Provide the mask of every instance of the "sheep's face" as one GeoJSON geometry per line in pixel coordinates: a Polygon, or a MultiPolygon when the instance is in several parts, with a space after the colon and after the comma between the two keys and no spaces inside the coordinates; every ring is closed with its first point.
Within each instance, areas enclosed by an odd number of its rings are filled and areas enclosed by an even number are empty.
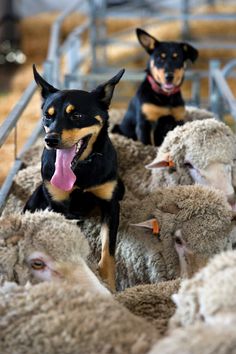
{"type": "Polygon", "coordinates": [[[189,278],[200,269],[205,266],[207,262],[207,258],[205,256],[197,254],[189,248],[183,238],[181,229],[177,229],[174,234],[175,249],[177,253],[179,258],[180,268],[180,277],[183,278],[189,278]]]}
{"type": "Polygon", "coordinates": [[[167,170],[170,175],[176,171],[175,178],[177,178],[177,176],[181,176],[181,181],[179,181],[179,184],[196,184],[208,186],[215,188],[223,192],[228,202],[235,211],[236,207],[235,199],[235,193],[233,185],[232,165],[230,162],[226,163],[218,162],[212,162],[208,164],[205,168],[200,168],[194,160],[190,155],[186,154],[185,158],[179,163],[175,163],[171,155],[167,153],[160,156],[158,156],[146,167],[153,170],[153,183],[155,183],[155,175],[157,170],[161,168],[167,170]]]}
{"type": "Polygon", "coordinates": [[[44,281],[60,281],[64,280],[70,283],[75,284],[88,291],[95,293],[106,295],[110,295],[110,292],[101,284],[99,280],[86,264],[80,257],[76,256],[66,262],[60,262],[53,260],[50,256],[45,253],[41,252],[32,252],[28,257],[26,262],[32,276],[32,282],[36,283],[44,281]]]}
{"type": "Polygon", "coordinates": [[[31,281],[32,283],[36,283],[42,281],[50,281],[54,279],[58,279],[63,278],[62,274],[59,273],[56,269],[56,263],[50,256],[45,253],[41,252],[37,252],[35,251],[30,254],[26,259],[26,263],[29,269],[31,276],[31,281]]]}
{"type": "Polygon", "coordinates": [[[232,168],[231,164],[226,164],[218,162],[211,163],[207,167],[203,169],[199,168],[193,163],[188,159],[184,164],[192,178],[194,182],[194,184],[198,184],[213,187],[222,191],[226,197],[231,206],[235,206],[235,195],[232,180],[232,168]]]}

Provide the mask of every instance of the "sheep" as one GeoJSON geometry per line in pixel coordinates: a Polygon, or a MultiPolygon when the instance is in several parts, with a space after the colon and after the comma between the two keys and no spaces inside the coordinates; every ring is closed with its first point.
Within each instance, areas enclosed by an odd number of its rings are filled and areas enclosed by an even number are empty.
{"type": "Polygon", "coordinates": [[[228,251],[216,256],[209,262],[208,266],[203,269],[191,279],[182,282],[179,293],[174,295],[173,298],[177,306],[176,312],[171,321],[171,328],[179,327],[180,326],[185,327],[200,322],[210,325],[214,324],[219,326],[228,325],[232,323],[236,324],[236,302],[235,297],[236,287],[235,283],[236,271],[236,251],[228,251]]]}
{"type": "Polygon", "coordinates": [[[195,324],[197,325],[190,326],[184,329],[177,329],[170,335],[165,338],[158,341],[156,345],[147,353],[149,354],[195,354],[213,354],[236,354],[236,343],[235,328],[229,326],[225,327],[217,327],[195,324]]]}
{"type": "Polygon", "coordinates": [[[0,218],[0,267],[1,283],[4,281],[14,281],[20,284],[24,284],[28,281],[35,283],[42,281],[51,281],[65,279],[73,283],[77,283],[81,286],[95,292],[109,294],[109,291],[101,284],[87,264],[87,259],[89,252],[89,248],[88,243],[78,227],[75,221],[66,220],[62,215],[47,211],[33,214],[27,212],[23,215],[17,214],[0,218]]]}
{"type": "MultiPolygon", "coordinates": [[[[145,283],[154,283],[192,275],[195,271],[206,263],[209,257],[224,250],[228,247],[230,230],[232,226],[231,220],[232,212],[228,209],[228,205],[221,194],[200,186],[179,186],[158,190],[150,196],[139,198],[128,189],[121,205],[121,211],[120,230],[118,234],[116,257],[117,279],[116,283],[118,291],[128,287],[145,283]],[[161,228],[161,242],[152,234],[151,230],[138,228],[129,224],[135,224],[145,221],[151,214],[156,215],[161,228]],[[168,205],[162,208],[164,204],[168,205]]],[[[82,231],[88,240],[91,248],[89,259],[97,263],[100,252],[100,242],[98,238],[100,227],[98,218],[92,217],[81,224],[82,231]]]]}
{"type": "MultiPolygon", "coordinates": [[[[121,205],[121,212],[120,229],[118,235],[116,254],[117,289],[121,290],[139,284],[154,283],[193,275],[200,267],[204,266],[210,257],[228,248],[229,236],[232,226],[232,213],[222,193],[202,186],[178,186],[159,189],[154,193],[141,200],[125,198],[121,205]],[[151,219],[157,219],[160,228],[159,237],[152,232],[152,220],[146,221],[151,215],[151,219]],[[137,227],[130,224],[140,224],[145,228],[137,227]]],[[[81,228],[89,243],[92,253],[91,257],[98,261],[100,250],[100,242],[98,238],[99,226],[97,219],[90,219],[81,224],[81,228]]]]}
{"type": "Polygon", "coordinates": [[[176,280],[161,282],[157,284],[152,284],[140,285],[129,288],[123,291],[118,293],[115,297],[117,301],[127,308],[131,312],[137,316],[144,318],[155,326],[161,335],[164,335],[167,329],[168,322],[170,318],[174,313],[175,309],[175,305],[171,298],[171,295],[177,292],[179,288],[180,284],[180,279],[176,279],[176,280]]]}
{"type": "Polygon", "coordinates": [[[211,186],[223,191],[231,205],[235,203],[235,198],[234,187],[236,184],[232,176],[232,169],[236,155],[236,139],[231,129],[224,124],[213,119],[208,119],[204,120],[191,122],[179,127],[168,133],[153,162],[146,167],[153,169],[150,185],[150,192],[161,186],[185,185],[189,185],[197,183],[211,186]]]}
{"type": "Polygon", "coordinates": [[[6,283],[0,290],[0,352],[6,354],[14,353],[21,354],[41,353],[54,354],[72,354],[76,353],[91,354],[99,353],[130,354],[145,354],[160,337],[158,331],[147,321],[132,314],[124,307],[112,298],[86,292],[74,284],[52,282],[47,284],[43,283],[34,285],[18,286],[6,283]]]}
{"type": "Polygon", "coordinates": [[[236,316],[236,302],[235,297],[236,287],[235,283],[236,271],[236,251],[228,251],[220,254],[214,257],[205,268],[204,268],[191,279],[182,281],[179,292],[172,297],[178,308],[170,321],[168,334],[165,339],[159,341],[148,354],[155,354],[159,353],[170,354],[200,353],[207,354],[213,353],[218,354],[236,353],[236,338],[235,334],[236,316]]]}
{"type": "MultiPolygon", "coordinates": [[[[150,171],[145,169],[145,165],[149,165],[156,155],[156,147],[152,146],[144,146],[140,143],[115,134],[110,134],[111,140],[117,151],[119,167],[119,174],[125,184],[126,188],[130,189],[134,194],[142,196],[150,189],[151,177],[150,171]]],[[[21,170],[15,180],[12,191],[13,197],[11,195],[5,213],[11,213],[14,209],[14,205],[17,204],[17,210],[21,209],[25,201],[25,194],[32,194],[32,185],[36,186],[40,178],[40,171],[38,163],[40,162],[43,146],[42,138],[39,138],[32,148],[27,151],[23,157],[23,163],[25,167],[32,167],[21,170]],[[20,189],[23,190],[23,194],[19,195],[17,193],[20,189]],[[24,202],[22,199],[22,195],[24,196],[24,202]],[[31,186],[29,183],[31,180],[31,186]]],[[[187,107],[186,113],[187,115],[187,120],[191,120],[213,118],[212,113],[205,110],[199,109],[192,107],[187,107]]],[[[118,123],[122,118],[124,114],[124,110],[120,110],[112,109],[110,113],[112,123],[118,123]]]]}

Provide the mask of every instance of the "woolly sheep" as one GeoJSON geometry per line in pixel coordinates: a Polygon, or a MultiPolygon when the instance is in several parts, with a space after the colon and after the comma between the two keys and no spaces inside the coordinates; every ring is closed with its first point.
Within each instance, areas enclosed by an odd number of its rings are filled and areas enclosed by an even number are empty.
{"type": "Polygon", "coordinates": [[[235,282],[236,274],[236,251],[228,251],[216,256],[209,262],[208,266],[204,268],[190,280],[186,280],[182,282],[179,293],[173,297],[177,307],[176,312],[171,322],[172,323],[171,327],[182,326],[186,327],[197,322],[202,322],[208,324],[220,325],[220,326],[232,324],[236,325],[236,298],[235,300],[236,286],[235,282]]]}
{"type": "Polygon", "coordinates": [[[151,284],[141,285],[126,289],[126,290],[119,293],[115,296],[116,300],[126,307],[131,312],[137,316],[144,318],[150,323],[151,323],[157,328],[159,332],[163,335],[167,329],[168,322],[170,318],[174,313],[175,309],[175,305],[170,296],[178,291],[180,284],[180,279],[176,279],[176,280],[161,282],[157,284],[151,284]]]}
{"type": "Polygon", "coordinates": [[[158,186],[179,185],[187,185],[197,183],[214,187],[223,191],[231,205],[235,203],[234,186],[234,178],[232,181],[232,169],[236,155],[236,139],[231,129],[224,124],[213,119],[207,119],[205,120],[191,122],[179,127],[168,133],[153,162],[146,167],[152,168],[152,174],[150,190],[155,190],[158,186]]]}
{"type": "Polygon", "coordinates": [[[202,325],[197,324],[197,325],[190,326],[184,329],[180,329],[176,330],[170,335],[165,338],[160,340],[152,349],[148,354],[207,354],[236,354],[236,341],[235,328],[229,326],[225,327],[217,327],[202,325]]]}
{"type": "Polygon", "coordinates": [[[99,281],[90,269],[86,263],[89,252],[89,247],[87,241],[75,222],[66,220],[62,215],[47,211],[33,214],[28,212],[23,215],[16,214],[6,217],[0,217],[0,269],[1,283],[5,280],[14,281],[20,284],[26,284],[27,281],[34,283],[47,280],[57,280],[66,279],[69,281],[74,282],[85,288],[97,292],[107,294],[109,293],[107,289],[101,285],[99,281]]]}
{"type": "Polygon", "coordinates": [[[236,338],[235,334],[236,316],[236,302],[235,297],[236,287],[235,283],[236,271],[236,251],[228,251],[214,257],[205,268],[204,268],[191,279],[185,280],[181,283],[179,293],[172,296],[177,306],[176,314],[171,318],[169,332],[167,337],[157,343],[148,354],[156,354],[160,353],[167,354],[196,354],[200,353],[205,354],[229,354],[236,353],[236,338]]]}
{"type": "MultiPolygon", "coordinates": [[[[179,186],[159,189],[151,195],[141,200],[125,198],[121,205],[121,216],[116,253],[117,287],[120,290],[139,284],[152,283],[174,279],[180,276],[183,277],[190,276],[202,266],[206,264],[207,260],[215,254],[220,252],[228,247],[229,235],[232,225],[232,213],[223,195],[218,191],[200,186],[179,186]],[[131,224],[145,223],[146,219],[150,219],[150,215],[157,219],[160,229],[160,240],[153,234],[151,229],[132,226],[131,224]]],[[[100,252],[99,227],[97,220],[90,219],[81,224],[82,230],[89,242],[93,257],[97,260],[100,252]]]]}
{"type": "Polygon", "coordinates": [[[16,353],[21,354],[39,354],[43,353],[52,354],[72,354],[76,353],[91,354],[100,353],[129,354],[146,354],[159,337],[158,331],[149,323],[143,319],[135,316],[111,297],[106,297],[84,292],[77,285],[53,283],[43,283],[32,286],[13,286],[6,284],[0,291],[0,352],[6,354],[16,353]]]}
{"type": "MultiPolygon", "coordinates": [[[[111,134],[112,141],[117,151],[119,166],[119,173],[125,184],[126,188],[130,189],[135,194],[145,194],[150,185],[150,171],[145,169],[145,165],[149,164],[154,158],[156,154],[156,147],[150,146],[144,146],[140,143],[115,134],[111,134]]],[[[33,147],[26,152],[23,158],[24,166],[32,168],[21,170],[17,175],[12,192],[13,196],[10,197],[5,213],[11,213],[14,209],[14,205],[17,204],[19,209],[22,208],[26,198],[22,202],[22,195],[17,195],[20,188],[23,192],[23,196],[31,194],[40,179],[40,169],[38,164],[40,161],[43,148],[43,142],[41,137],[33,147]],[[21,198],[19,203],[19,198],[21,198]]],[[[213,118],[212,113],[205,110],[199,109],[192,107],[187,107],[187,120],[213,118]]],[[[120,109],[121,110],[112,109],[110,112],[110,118],[113,123],[118,123],[123,117],[125,111],[120,109]]]]}

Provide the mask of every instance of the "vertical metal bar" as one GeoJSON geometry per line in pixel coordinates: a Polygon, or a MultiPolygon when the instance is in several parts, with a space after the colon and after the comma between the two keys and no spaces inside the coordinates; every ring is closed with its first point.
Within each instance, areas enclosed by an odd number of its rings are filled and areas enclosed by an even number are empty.
{"type": "Polygon", "coordinates": [[[212,60],[210,61],[209,76],[209,83],[210,103],[210,108],[212,111],[216,116],[216,118],[220,119],[220,97],[216,83],[215,84],[214,73],[215,69],[219,69],[220,67],[220,62],[217,60],[212,60]]]}
{"type": "Polygon", "coordinates": [[[200,99],[201,101],[200,94],[200,75],[197,73],[195,73],[192,77],[192,101],[195,106],[199,107],[200,105],[200,99]]]}
{"type": "Polygon", "coordinates": [[[186,39],[190,37],[189,28],[188,18],[189,14],[189,0],[181,0],[181,35],[183,39],[186,39]]]}
{"type": "Polygon", "coordinates": [[[90,17],[91,21],[90,34],[91,52],[92,56],[92,68],[91,66],[92,72],[94,72],[96,67],[97,67],[97,35],[96,16],[96,5],[95,0],[88,0],[89,6],[90,17]]]}

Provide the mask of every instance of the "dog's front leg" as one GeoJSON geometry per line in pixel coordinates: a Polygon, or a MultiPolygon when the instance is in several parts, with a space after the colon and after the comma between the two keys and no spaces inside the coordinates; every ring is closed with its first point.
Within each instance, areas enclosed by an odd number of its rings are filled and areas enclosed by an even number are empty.
{"type": "Polygon", "coordinates": [[[27,211],[29,211],[33,213],[37,210],[45,210],[49,205],[49,204],[45,195],[44,191],[43,184],[40,184],[33,193],[27,201],[24,207],[23,212],[24,213],[27,211]]]}
{"type": "Polygon", "coordinates": [[[99,264],[99,273],[102,278],[108,285],[112,291],[116,291],[115,280],[115,252],[117,232],[119,224],[119,210],[120,212],[119,200],[113,199],[108,202],[103,200],[102,207],[102,220],[101,235],[102,247],[101,258],[99,264]]]}
{"type": "Polygon", "coordinates": [[[138,140],[139,141],[146,145],[151,144],[151,126],[150,124],[141,113],[138,114],[140,115],[138,119],[137,118],[136,133],[138,140]]]}

